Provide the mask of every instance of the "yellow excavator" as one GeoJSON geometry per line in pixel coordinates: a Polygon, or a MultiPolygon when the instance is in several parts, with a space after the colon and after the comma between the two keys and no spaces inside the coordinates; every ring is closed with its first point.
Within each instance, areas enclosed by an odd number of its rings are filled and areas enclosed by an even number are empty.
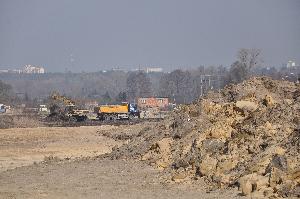
{"type": "Polygon", "coordinates": [[[53,92],[50,98],[52,101],[52,103],[50,107],[50,115],[48,116],[58,116],[62,119],[72,121],[83,121],[87,119],[87,115],[89,114],[89,110],[81,109],[80,109],[75,105],[75,101],[64,96],[59,94],[58,92],[53,92]]]}

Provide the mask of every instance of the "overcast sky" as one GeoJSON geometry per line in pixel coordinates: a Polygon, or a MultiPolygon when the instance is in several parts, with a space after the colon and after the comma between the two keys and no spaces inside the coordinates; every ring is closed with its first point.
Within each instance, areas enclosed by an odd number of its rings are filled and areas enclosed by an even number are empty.
{"type": "Polygon", "coordinates": [[[66,69],[76,71],[95,71],[120,66],[135,68],[139,66],[160,66],[170,69],[180,67],[196,67],[200,65],[229,65],[234,61],[239,48],[260,48],[263,52],[264,63],[269,66],[273,65],[280,66],[290,60],[300,63],[300,0],[46,0],[0,0],[0,69],[9,68],[19,68],[26,64],[40,65],[45,66],[47,71],[65,71],[66,69]]]}

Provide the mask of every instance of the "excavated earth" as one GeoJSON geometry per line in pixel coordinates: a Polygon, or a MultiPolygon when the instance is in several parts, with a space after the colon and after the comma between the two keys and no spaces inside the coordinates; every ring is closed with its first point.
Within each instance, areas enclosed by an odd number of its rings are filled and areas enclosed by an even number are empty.
{"type": "Polygon", "coordinates": [[[192,104],[180,106],[161,122],[143,122],[139,124],[101,127],[48,128],[50,127],[28,129],[23,131],[19,129],[7,129],[0,132],[2,158],[0,176],[0,198],[221,198],[238,198],[242,197],[261,198],[279,198],[284,197],[295,198],[300,197],[300,90],[299,84],[283,81],[278,81],[263,77],[256,77],[237,85],[230,85],[217,93],[211,93],[192,104]],[[24,156],[26,161],[20,163],[19,159],[24,160],[24,156]]]}
{"type": "Polygon", "coordinates": [[[162,122],[152,126],[147,126],[139,132],[137,136],[132,138],[127,145],[123,145],[106,156],[112,159],[134,158],[145,162],[166,173],[164,178],[165,182],[186,182],[193,183],[199,180],[206,180],[210,190],[238,187],[241,195],[246,195],[252,197],[270,198],[283,197],[300,197],[300,84],[284,81],[278,81],[263,77],[256,77],[237,85],[230,85],[218,93],[210,93],[205,97],[190,105],[181,106],[162,122]]]}
{"type": "Polygon", "coordinates": [[[217,198],[220,194],[225,198],[239,198],[235,189],[223,190],[207,191],[205,182],[199,180],[196,184],[186,183],[168,183],[163,180],[165,173],[152,167],[144,162],[128,159],[112,160],[108,158],[102,158],[102,154],[108,153],[122,145],[126,144],[132,139],[146,126],[153,126],[155,123],[146,122],[142,124],[116,126],[112,125],[72,127],[54,127],[20,128],[0,129],[0,199],[10,199],[15,198],[28,199],[34,198],[38,199],[45,198],[58,199],[105,198],[195,198],[217,198]]]}

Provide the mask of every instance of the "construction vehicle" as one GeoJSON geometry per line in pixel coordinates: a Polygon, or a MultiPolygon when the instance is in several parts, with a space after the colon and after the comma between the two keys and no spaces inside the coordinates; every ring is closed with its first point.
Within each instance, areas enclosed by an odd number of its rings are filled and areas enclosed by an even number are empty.
{"type": "Polygon", "coordinates": [[[38,108],[38,115],[42,117],[43,119],[43,117],[47,117],[49,115],[50,111],[47,106],[48,105],[40,104],[38,108]]]}
{"type": "Polygon", "coordinates": [[[137,108],[137,106],[136,104],[128,103],[123,103],[119,105],[102,105],[95,107],[94,112],[97,113],[99,120],[114,120],[129,119],[138,118],[140,117],[140,113],[137,108]]]}
{"type": "Polygon", "coordinates": [[[5,113],[6,111],[6,106],[4,104],[0,104],[0,113],[5,113]]]}
{"type": "Polygon", "coordinates": [[[89,110],[81,109],[80,109],[76,106],[74,101],[66,97],[61,95],[56,92],[55,92],[51,95],[51,99],[54,101],[50,108],[50,115],[48,116],[56,116],[58,115],[62,117],[71,121],[83,121],[87,119],[88,118],[87,116],[90,112],[89,110]]]}
{"type": "Polygon", "coordinates": [[[39,105],[38,111],[40,112],[38,113],[48,113],[48,109],[46,105],[39,105]]]}

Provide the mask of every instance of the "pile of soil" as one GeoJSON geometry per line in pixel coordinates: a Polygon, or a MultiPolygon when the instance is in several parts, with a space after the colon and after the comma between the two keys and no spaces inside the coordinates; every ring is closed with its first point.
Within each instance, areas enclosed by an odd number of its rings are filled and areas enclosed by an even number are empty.
{"type": "Polygon", "coordinates": [[[205,97],[190,105],[179,106],[167,119],[155,125],[147,126],[136,136],[130,139],[129,143],[115,150],[108,156],[113,159],[137,158],[165,171],[166,175],[170,180],[178,182],[185,181],[191,181],[203,178],[214,188],[221,188],[238,185],[243,195],[248,195],[266,197],[281,197],[300,196],[300,84],[284,81],[279,81],[264,77],[256,77],[237,85],[229,85],[218,93],[210,93],[205,97]]]}
{"type": "Polygon", "coordinates": [[[71,118],[62,113],[54,112],[56,113],[52,113],[47,116],[44,120],[47,122],[69,122],[71,121],[76,122],[75,118],[74,120],[74,117],[72,121],[71,118]]]}

